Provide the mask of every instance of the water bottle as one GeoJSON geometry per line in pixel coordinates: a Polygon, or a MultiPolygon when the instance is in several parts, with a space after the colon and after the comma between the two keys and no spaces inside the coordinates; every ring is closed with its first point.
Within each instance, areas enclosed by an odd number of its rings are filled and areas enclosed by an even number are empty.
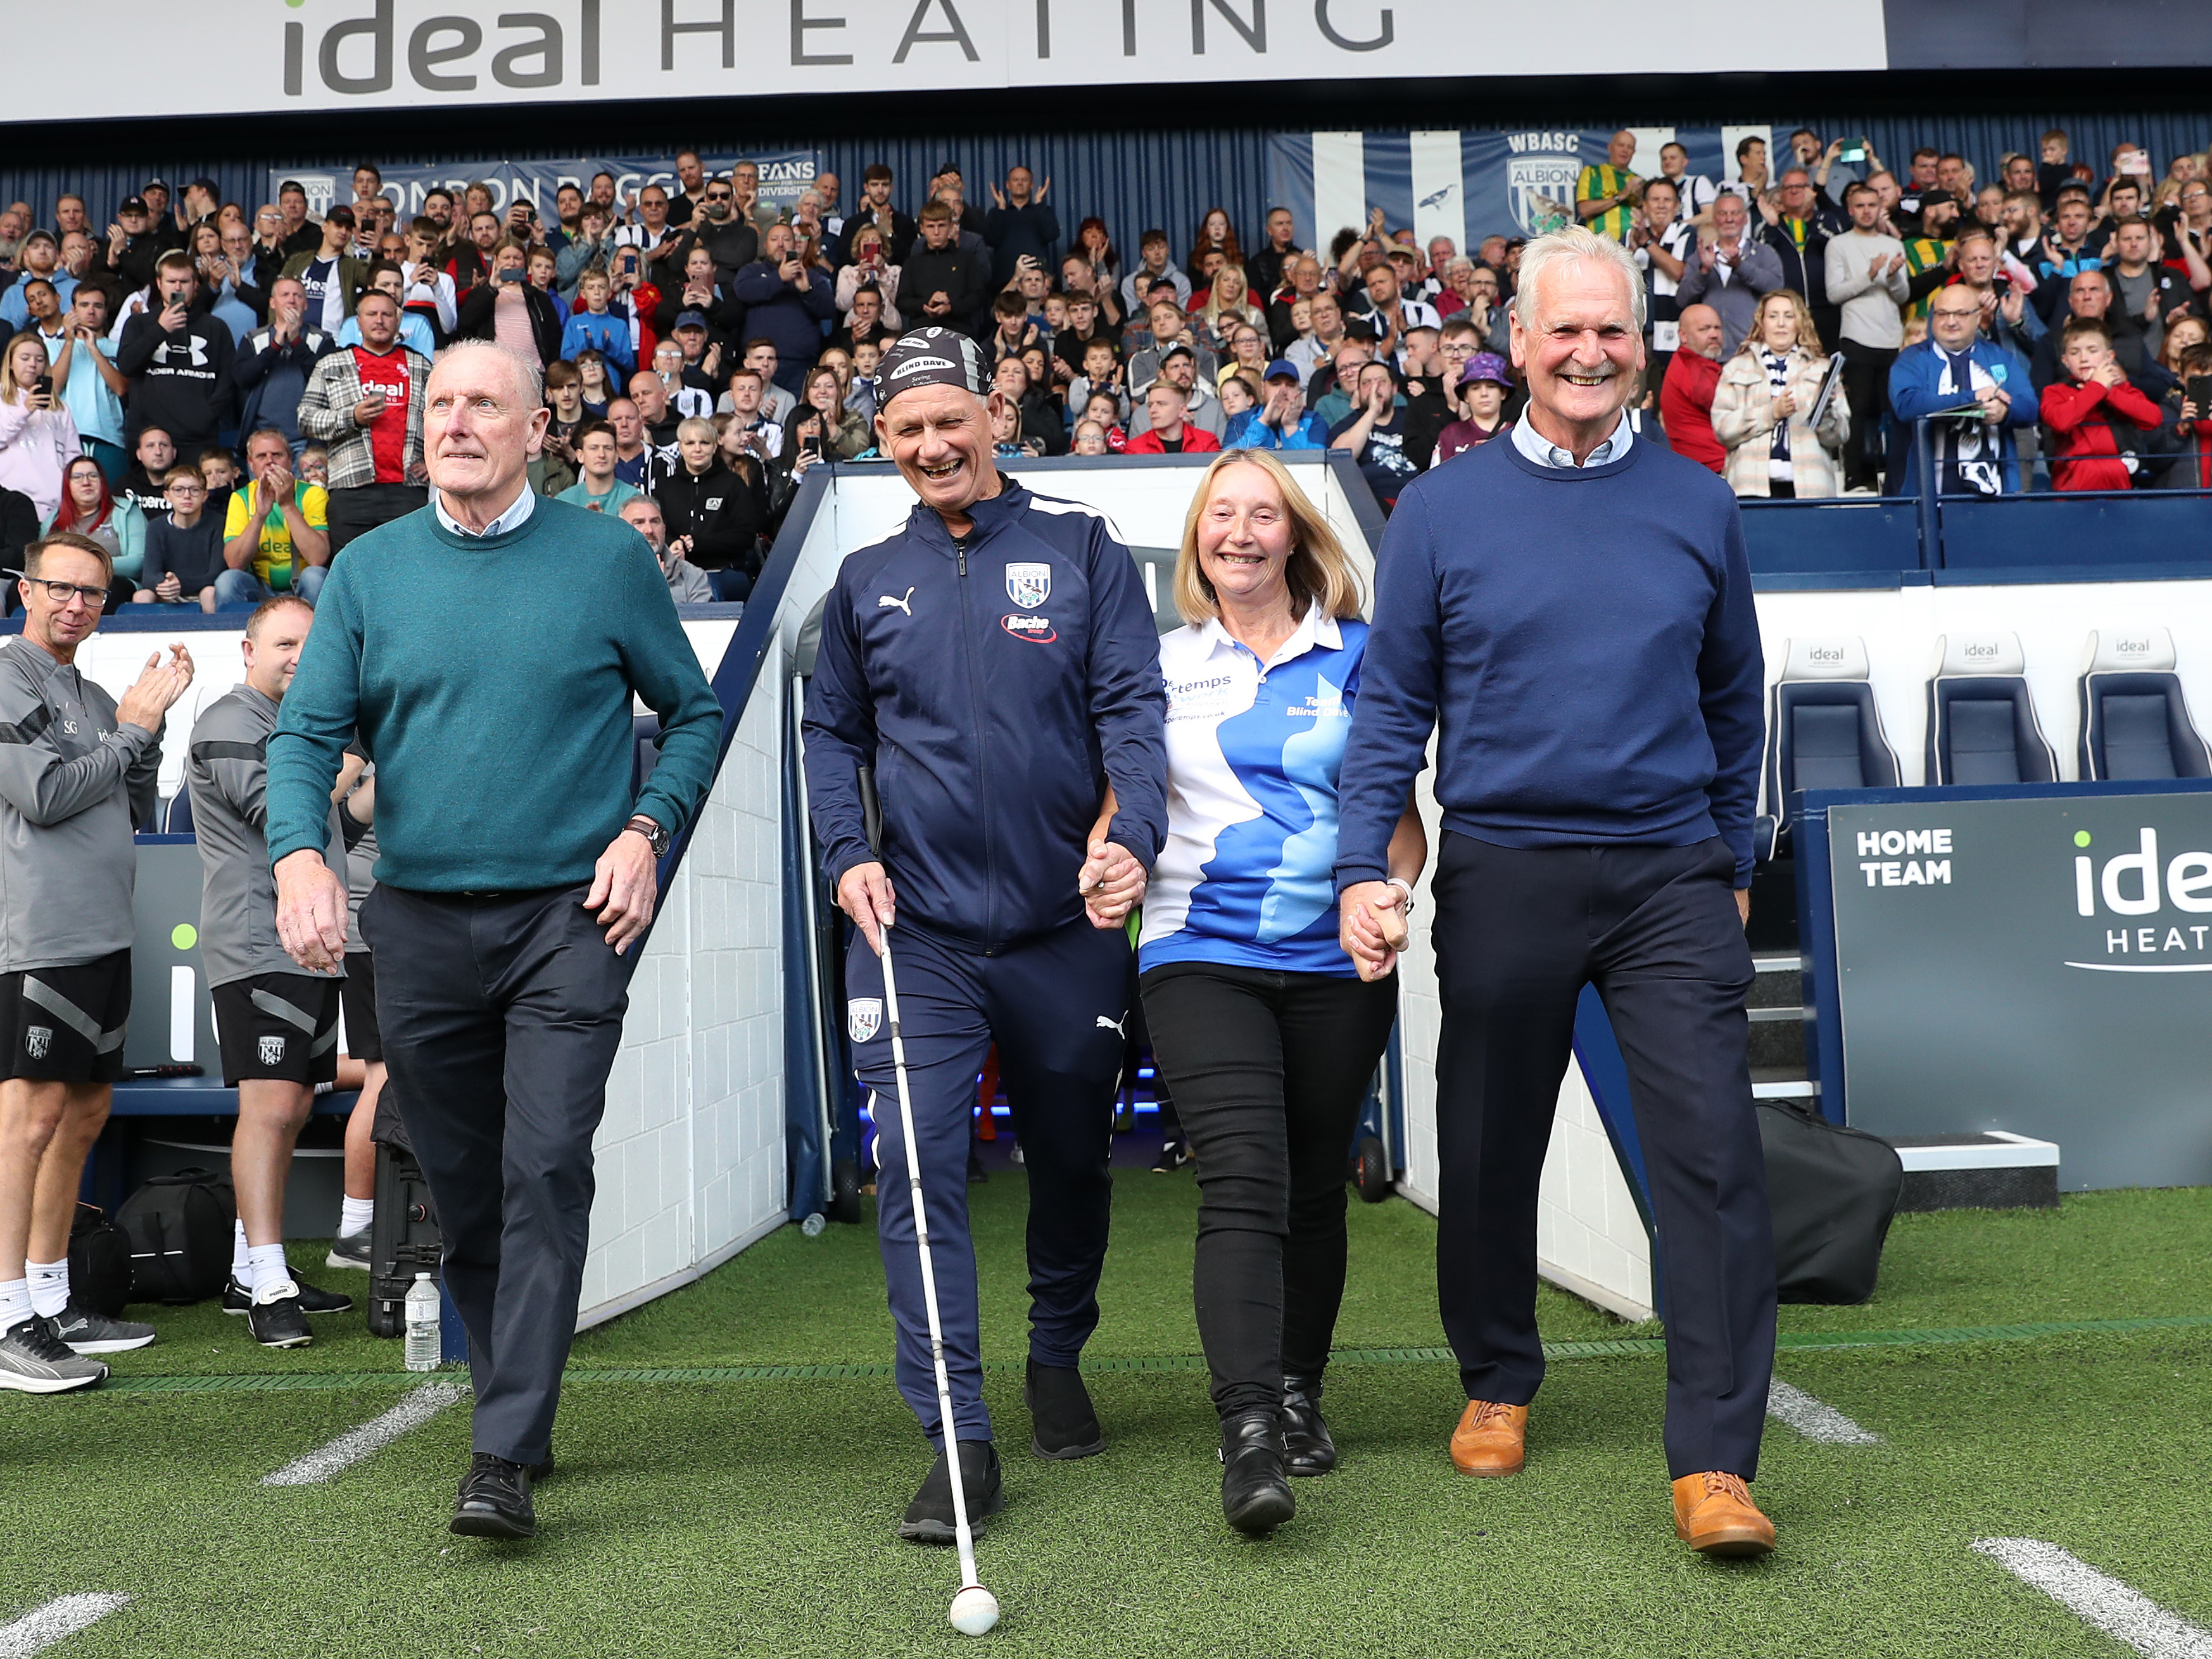
{"type": "Polygon", "coordinates": [[[441,1299],[438,1288],[428,1272],[418,1272],[404,1298],[404,1365],[410,1371],[425,1371],[436,1370],[441,1363],[441,1299]]]}

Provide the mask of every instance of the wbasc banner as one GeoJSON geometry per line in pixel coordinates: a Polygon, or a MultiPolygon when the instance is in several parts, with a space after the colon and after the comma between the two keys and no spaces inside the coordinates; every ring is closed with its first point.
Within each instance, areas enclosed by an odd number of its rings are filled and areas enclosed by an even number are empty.
{"type": "MultiPolygon", "coordinates": [[[[1411,225],[1424,245],[1437,234],[1449,236],[1462,252],[1487,235],[1528,236],[1546,225],[1554,204],[1571,205],[1582,167],[1604,163],[1614,129],[1525,129],[1491,131],[1419,131],[1409,133],[1316,132],[1279,134],[1271,140],[1270,199],[1292,210],[1301,246],[1324,247],[1341,228],[1364,228],[1370,210],[1381,209],[1393,228],[1411,225]]],[[[1768,140],[1771,163],[1774,133],[1765,125],[1707,128],[1639,127],[1633,170],[1645,178],[1658,176],[1662,145],[1679,142],[1688,152],[1687,171],[1717,181],[1733,173],[1735,145],[1745,136],[1768,140]]]]}
{"type": "MultiPolygon", "coordinates": [[[[420,212],[425,194],[441,186],[459,195],[470,184],[482,182],[492,190],[495,210],[503,212],[511,201],[527,200],[549,220],[559,186],[571,183],[587,192],[593,175],[605,171],[614,175],[617,207],[648,184],[662,184],[672,195],[678,188],[672,156],[644,158],[633,156],[537,161],[491,160],[430,166],[383,167],[383,194],[396,203],[401,221],[420,212]]],[[[758,167],[762,200],[788,208],[813,181],[821,166],[817,151],[792,150],[746,155],[702,155],[702,164],[710,174],[726,173],[742,159],[758,167]]],[[[307,189],[310,214],[319,217],[332,203],[353,199],[352,174],[323,168],[274,168],[270,171],[266,200],[274,202],[280,184],[293,179],[307,189]]]]}

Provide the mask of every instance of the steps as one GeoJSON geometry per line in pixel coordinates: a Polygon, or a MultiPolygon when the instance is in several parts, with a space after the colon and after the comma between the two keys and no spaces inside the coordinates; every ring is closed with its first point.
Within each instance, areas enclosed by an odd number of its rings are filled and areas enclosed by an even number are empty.
{"type": "Polygon", "coordinates": [[[1746,1004],[1749,1019],[1749,1060],[1755,1098],[1809,1097],[1818,1091],[1808,1078],[1802,965],[1796,952],[1754,952],[1755,978],[1746,1004]]]}

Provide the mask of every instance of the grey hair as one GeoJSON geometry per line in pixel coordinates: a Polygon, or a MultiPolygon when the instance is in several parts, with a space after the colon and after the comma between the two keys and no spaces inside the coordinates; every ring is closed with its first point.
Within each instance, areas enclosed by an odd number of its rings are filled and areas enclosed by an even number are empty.
{"type": "Polygon", "coordinates": [[[434,367],[451,362],[464,353],[491,352],[507,364],[520,392],[525,412],[536,410],[544,401],[543,372],[536,362],[513,348],[489,340],[467,339],[452,342],[438,352],[434,367]]]}
{"type": "Polygon", "coordinates": [[[702,437],[713,441],[717,435],[712,421],[695,416],[684,419],[678,425],[676,434],[679,441],[686,438],[702,437]]]}
{"type": "Polygon", "coordinates": [[[1525,334],[1535,331],[1535,295],[1541,276],[1553,266],[1585,261],[1612,264],[1623,277],[1628,290],[1635,328],[1640,335],[1646,322],[1646,291],[1641,271],[1623,244],[1581,227],[1568,227],[1539,236],[1524,246],[1513,304],[1515,317],[1525,334]]]}

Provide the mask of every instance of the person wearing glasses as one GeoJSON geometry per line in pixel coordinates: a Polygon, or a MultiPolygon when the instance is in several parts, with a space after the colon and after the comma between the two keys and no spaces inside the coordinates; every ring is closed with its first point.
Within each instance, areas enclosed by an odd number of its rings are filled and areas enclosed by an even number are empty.
{"type": "Polygon", "coordinates": [[[154,811],[164,715],[192,681],[193,661],[181,643],[154,653],[119,703],[75,666],[76,653],[98,627],[113,578],[109,552],[91,538],[67,532],[46,534],[27,547],[19,587],[25,611],[23,632],[0,647],[0,1388],[46,1395],[97,1385],[108,1371],[96,1355],[139,1347],[155,1340],[152,1328],[115,1321],[75,1305],[69,1291],[68,1237],[85,1158],[107,1118],[113,1083],[121,1073],[131,986],[135,825],[154,811]]]}
{"type": "Polygon", "coordinates": [[[691,229],[698,242],[713,255],[720,275],[726,280],[757,260],[760,251],[759,232],[748,218],[737,213],[732,182],[728,178],[717,178],[708,182],[702,198],[700,214],[692,222],[691,229]]]}

